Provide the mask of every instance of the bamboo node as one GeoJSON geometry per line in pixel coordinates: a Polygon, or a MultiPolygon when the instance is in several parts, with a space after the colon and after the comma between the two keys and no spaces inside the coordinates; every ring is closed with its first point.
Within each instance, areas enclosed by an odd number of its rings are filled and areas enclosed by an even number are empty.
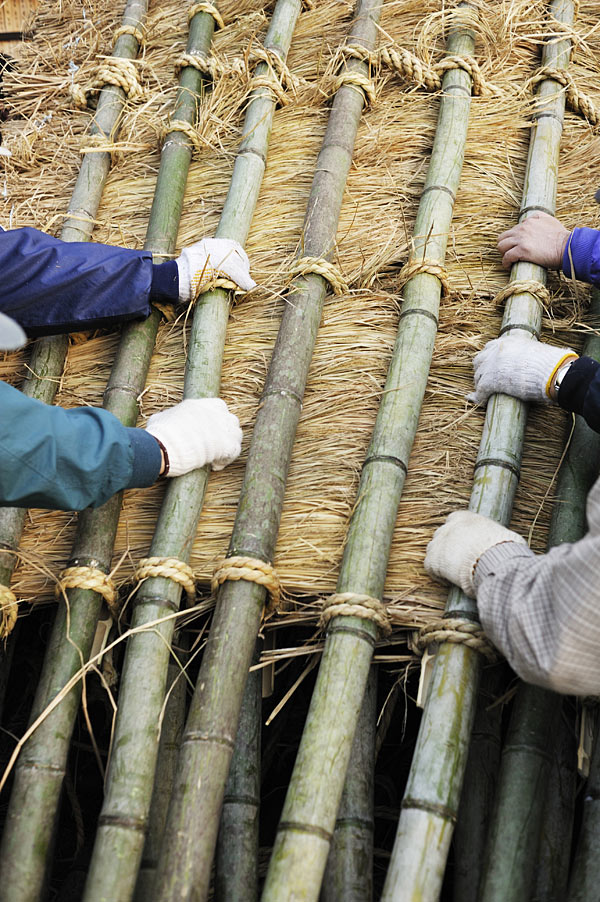
{"type": "Polygon", "coordinates": [[[110,576],[98,568],[83,566],[73,566],[65,569],[61,572],[55,590],[56,597],[64,594],[67,589],[77,588],[91,590],[99,594],[105,599],[112,616],[116,618],[118,614],[118,594],[115,586],[110,576]]]}
{"type": "Polygon", "coordinates": [[[550,303],[551,298],[550,293],[544,284],[537,280],[514,280],[506,285],[495,297],[495,303],[499,305],[515,294],[527,293],[533,295],[543,308],[550,303]]]}
{"type": "Polygon", "coordinates": [[[425,626],[419,631],[415,646],[421,651],[433,644],[447,642],[458,644],[465,644],[481,654],[493,663],[499,660],[499,653],[487,638],[480,624],[468,620],[454,619],[449,618],[435,621],[425,626]]]}
{"type": "Polygon", "coordinates": [[[399,276],[400,287],[404,287],[415,275],[426,273],[432,275],[438,278],[441,284],[442,290],[445,295],[450,294],[451,289],[446,269],[443,265],[436,261],[424,257],[422,260],[409,260],[402,269],[399,276]]]}
{"type": "Polygon", "coordinates": [[[99,93],[106,87],[110,85],[121,88],[129,101],[137,101],[145,98],[145,92],[139,80],[137,70],[133,60],[118,57],[107,57],[99,66],[95,77],[89,84],[83,87],[74,83],[70,90],[72,97],[77,106],[86,107],[90,96],[99,93]]]}
{"type": "Polygon", "coordinates": [[[349,291],[349,287],[336,266],[322,257],[315,257],[305,256],[297,259],[290,269],[290,276],[293,278],[300,275],[315,274],[319,275],[327,281],[336,295],[343,295],[349,291]]]}
{"type": "Polygon", "coordinates": [[[211,588],[214,594],[226,580],[244,580],[257,583],[265,587],[269,596],[268,613],[278,609],[281,597],[281,584],[275,568],[270,564],[259,559],[241,556],[233,556],[224,560],[215,572],[211,582],[211,588]]]}
{"type": "Polygon", "coordinates": [[[206,0],[200,0],[200,2],[196,2],[192,4],[188,12],[188,21],[190,21],[199,13],[206,13],[214,17],[216,28],[225,28],[225,23],[221,14],[216,6],[206,0]]]}
{"type": "Polygon", "coordinates": [[[143,47],[145,42],[145,36],[142,28],[132,25],[121,25],[115,32],[113,40],[115,43],[120,36],[125,35],[130,35],[134,37],[138,43],[139,47],[143,47]]]}
{"type": "Polygon", "coordinates": [[[586,119],[592,126],[596,126],[600,121],[600,114],[590,97],[585,94],[578,89],[572,76],[566,69],[559,69],[551,67],[542,67],[528,80],[528,85],[533,88],[546,79],[556,80],[565,90],[565,97],[568,107],[574,112],[586,119]]]}
{"type": "Polygon", "coordinates": [[[184,589],[190,601],[194,602],[196,591],[194,574],[190,565],[176,558],[170,557],[150,557],[140,559],[133,578],[139,583],[148,578],[164,578],[169,579],[178,584],[184,589]]]}
{"type": "Polygon", "coordinates": [[[323,601],[320,625],[323,629],[335,616],[353,616],[373,621],[386,636],[390,634],[392,630],[391,622],[386,607],[379,599],[366,595],[349,592],[333,594],[323,601]]]}
{"type": "Polygon", "coordinates": [[[17,621],[18,607],[16,596],[10,588],[4,585],[0,585],[0,639],[5,639],[12,631],[17,621]]]}

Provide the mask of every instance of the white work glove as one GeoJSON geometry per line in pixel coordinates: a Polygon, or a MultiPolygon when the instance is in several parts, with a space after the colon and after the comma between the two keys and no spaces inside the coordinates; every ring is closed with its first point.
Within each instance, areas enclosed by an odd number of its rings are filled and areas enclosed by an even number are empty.
{"type": "Polygon", "coordinates": [[[500,543],[511,542],[527,544],[524,538],[500,524],[484,516],[467,510],[453,512],[449,515],[444,524],[437,529],[428,545],[424,565],[426,572],[437,578],[442,578],[460,587],[466,595],[475,598],[474,578],[476,566],[481,556],[490,548],[500,543]]]}
{"type": "Polygon", "coordinates": [[[467,400],[477,403],[486,402],[491,394],[502,393],[527,401],[551,401],[549,391],[558,369],[571,358],[576,359],[578,354],[570,348],[561,348],[518,336],[508,335],[488,342],[480,353],[476,355],[473,362],[475,391],[467,396],[467,400]]]}
{"type": "Polygon", "coordinates": [[[221,398],[188,399],[162,412],[154,414],[149,418],[146,428],[164,447],[167,453],[169,467],[165,475],[172,477],[179,476],[210,463],[214,470],[220,470],[237,458],[241,451],[242,432],[237,416],[229,412],[227,405],[221,398]]]}
{"type": "Polygon", "coordinates": [[[214,286],[217,280],[224,279],[234,282],[243,291],[250,291],[256,284],[250,276],[250,265],[247,255],[239,243],[235,240],[210,238],[201,240],[183,249],[181,255],[176,259],[179,275],[179,297],[181,302],[188,303],[197,298],[199,294],[214,286]]]}

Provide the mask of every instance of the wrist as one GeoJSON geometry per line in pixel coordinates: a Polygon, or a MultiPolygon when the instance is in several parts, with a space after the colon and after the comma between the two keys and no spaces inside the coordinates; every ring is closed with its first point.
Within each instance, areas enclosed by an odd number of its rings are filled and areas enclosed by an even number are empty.
{"type": "Polygon", "coordinates": [[[179,272],[177,264],[175,260],[171,260],[160,264],[153,264],[152,273],[152,279],[149,299],[151,303],[155,302],[164,303],[177,303],[179,300],[179,272]]]}
{"type": "Polygon", "coordinates": [[[546,384],[546,394],[551,400],[556,401],[557,399],[559,388],[571,365],[579,358],[574,352],[566,352],[556,365],[553,370],[546,384]]]}

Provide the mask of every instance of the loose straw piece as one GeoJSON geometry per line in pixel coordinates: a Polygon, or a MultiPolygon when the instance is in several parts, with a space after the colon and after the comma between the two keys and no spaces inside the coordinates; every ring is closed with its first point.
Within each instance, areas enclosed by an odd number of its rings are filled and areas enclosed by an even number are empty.
{"type": "Polygon", "coordinates": [[[75,566],[64,569],[59,577],[58,583],[55,589],[55,593],[58,597],[68,589],[76,588],[94,591],[102,596],[105,600],[113,617],[117,617],[118,611],[117,599],[118,594],[115,586],[110,576],[97,568],[85,566],[75,566]]]}
{"type": "Polygon", "coordinates": [[[567,104],[571,110],[585,118],[592,126],[596,126],[600,121],[600,114],[590,97],[585,94],[578,89],[571,74],[566,69],[558,69],[551,67],[542,67],[529,81],[529,85],[533,87],[547,79],[555,80],[565,88],[565,95],[567,104]]]}
{"type": "Polygon", "coordinates": [[[411,279],[417,275],[426,273],[434,276],[439,279],[444,294],[448,295],[451,289],[446,269],[443,265],[436,261],[424,257],[422,260],[413,260],[407,262],[400,272],[399,277],[400,287],[402,287],[411,279]]]}
{"type": "Polygon", "coordinates": [[[467,620],[447,618],[435,621],[427,625],[420,630],[417,641],[417,645],[421,650],[435,643],[448,642],[458,644],[464,644],[480,653],[492,663],[500,659],[497,651],[487,638],[480,624],[467,620]]]}
{"type": "Polygon", "coordinates": [[[325,627],[332,618],[339,616],[353,616],[374,621],[385,636],[392,632],[391,622],[386,607],[380,600],[370,596],[349,592],[345,593],[333,594],[323,601],[320,623],[321,627],[325,627]]]}
{"type": "Polygon", "coordinates": [[[0,639],[6,638],[12,631],[17,621],[18,609],[18,605],[16,597],[10,588],[4,585],[0,585],[0,639]]]}
{"type": "Polygon", "coordinates": [[[183,587],[190,601],[195,599],[196,590],[194,573],[190,565],[176,558],[148,557],[140,560],[133,576],[138,583],[147,578],[155,578],[159,577],[169,579],[183,587]]]}
{"type": "Polygon", "coordinates": [[[190,21],[199,13],[207,13],[213,17],[217,28],[225,28],[225,23],[221,14],[216,6],[206,0],[200,0],[200,2],[193,3],[188,12],[188,21],[190,21]]]}
{"type": "Polygon", "coordinates": [[[290,270],[290,275],[292,278],[299,275],[316,274],[324,278],[330,285],[334,293],[339,296],[349,292],[349,287],[343,278],[340,272],[334,264],[321,257],[302,257],[295,261],[290,270]]]}
{"type": "Polygon", "coordinates": [[[506,301],[507,299],[516,294],[528,293],[535,297],[542,306],[549,305],[551,297],[550,293],[544,284],[537,280],[514,280],[506,285],[495,297],[495,303],[500,304],[506,301]]]}
{"type": "Polygon", "coordinates": [[[224,560],[215,573],[211,582],[211,587],[214,594],[226,580],[238,581],[243,580],[254,582],[266,588],[270,598],[269,611],[277,609],[281,598],[281,584],[278,576],[273,566],[259,559],[241,556],[234,556],[224,560]]]}
{"type": "Polygon", "coordinates": [[[114,43],[121,35],[130,35],[134,37],[140,47],[144,47],[145,37],[143,31],[139,27],[132,25],[123,25],[116,30],[114,36],[114,43]]]}

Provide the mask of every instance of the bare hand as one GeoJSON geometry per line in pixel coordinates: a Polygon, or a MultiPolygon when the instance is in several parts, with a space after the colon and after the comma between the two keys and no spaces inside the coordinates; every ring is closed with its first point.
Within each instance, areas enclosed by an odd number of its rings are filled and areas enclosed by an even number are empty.
{"type": "Polygon", "coordinates": [[[500,235],[497,246],[502,255],[502,265],[508,269],[515,262],[523,260],[553,269],[561,268],[565,247],[571,233],[554,217],[542,212],[536,212],[519,224],[500,235]]]}

